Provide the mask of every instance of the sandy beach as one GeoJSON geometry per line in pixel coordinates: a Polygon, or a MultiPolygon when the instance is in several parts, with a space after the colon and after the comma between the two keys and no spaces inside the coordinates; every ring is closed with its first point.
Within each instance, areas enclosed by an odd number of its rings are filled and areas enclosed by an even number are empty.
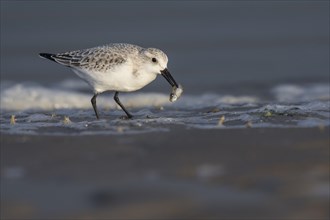
{"type": "Polygon", "coordinates": [[[251,128],[242,129],[212,130],[186,129],[176,125],[168,132],[157,132],[149,134],[94,136],[33,136],[1,135],[1,187],[2,219],[165,219],[226,219],[230,218],[241,219],[329,219],[329,127],[315,128],[278,129],[274,128],[257,129],[251,128]]]}
{"type": "MultiPolygon", "coordinates": [[[[1,220],[114,219],[150,219],[299,220],[329,220],[330,77],[329,72],[329,1],[297,1],[85,1],[0,1],[1,22],[0,71],[0,134],[1,220]],[[107,45],[111,43],[127,43],[161,50],[169,57],[167,66],[176,82],[183,86],[183,95],[175,102],[170,102],[171,87],[161,75],[140,90],[129,93],[120,92],[120,101],[134,117],[130,120],[121,120],[124,113],[114,99],[115,90],[103,93],[96,98],[101,120],[96,120],[91,101],[94,91],[68,68],[38,57],[40,53],[60,53],[107,45]]],[[[107,72],[103,76],[111,83],[112,75],[107,72]]]]}

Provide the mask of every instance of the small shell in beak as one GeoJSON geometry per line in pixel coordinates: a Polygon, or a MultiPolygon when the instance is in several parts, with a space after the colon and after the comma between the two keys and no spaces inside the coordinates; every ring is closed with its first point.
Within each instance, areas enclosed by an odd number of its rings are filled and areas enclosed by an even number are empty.
{"type": "Polygon", "coordinates": [[[174,86],[172,87],[172,91],[170,95],[170,102],[174,102],[178,99],[179,99],[182,93],[183,93],[183,89],[181,85],[180,86],[180,83],[178,87],[174,86]]]}

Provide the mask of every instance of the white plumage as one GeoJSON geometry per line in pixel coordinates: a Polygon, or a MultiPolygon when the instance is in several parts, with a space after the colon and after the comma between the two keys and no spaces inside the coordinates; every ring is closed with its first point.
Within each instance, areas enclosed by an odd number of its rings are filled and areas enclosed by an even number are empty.
{"type": "MultiPolygon", "coordinates": [[[[160,74],[164,76],[174,89],[179,87],[171,75],[167,68],[168,58],[164,52],[155,48],[143,48],[135,45],[119,43],[120,44],[110,44],[103,46],[80,50],[56,54],[40,53],[41,57],[46,58],[63,65],[71,68],[76,74],[90,85],[94,92],[94,95],[91,101],[97,118],[99,118],[99,116],[96,105],[96,98],[98,94],[107,91],[115,91],[115,95],[114,98],[117,103],[125,112],[128,118],[133,117],[125,108],[120,101],[118,97],[118,92],[129,92],[139,90],[151,82],[160,74]]],[[[180,96],[182,92],[180,87],[180,94],[174,98],[169,98],[174,101],[180,96]]]]}

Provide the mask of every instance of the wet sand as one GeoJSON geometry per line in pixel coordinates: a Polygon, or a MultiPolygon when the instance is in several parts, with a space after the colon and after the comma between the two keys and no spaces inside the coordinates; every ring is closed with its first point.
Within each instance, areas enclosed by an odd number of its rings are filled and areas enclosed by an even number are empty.
{"type": "Polygon", "coordinates": [[[322,1],[138,1],[1,1],[1,72],[0,76],[1,192],[1,219],[230,219],[329,219],[329,2],[322,1]],[[116,42],[132,43],[145,47],[154,47],[164,50],[169,58],[168,67],[178,83],[182,84],[185,92],[179,102],[168,105],[169,87],[164,79],[158,79],[143,89],[144,96],[134,95],[122,100],[136,119],[125,123],[118,118],[124,113],[116,107],[112,94],[105,94],[97,99],[103,120],[96,121],[90,102],[92,93],[70,70],[39,58],[39,52],[58,53],[116,42]],[[222,117],[225,121],[222,127],[218,125],[222,117]],[[253,128],[244,128],[250,122],[253,128]]]}
{"type": "Polygon", "coordinates": [[[270,218],[275,219],[329,219],[329,127],[284,129],[276,128],[216,129],[209,130],[189,129],[174,125],[169,132],[156,132],[131,135],[133,134],[86,136],[43,136],[1,135],[1,219],[114,219],[242,219],[270,218]]]}

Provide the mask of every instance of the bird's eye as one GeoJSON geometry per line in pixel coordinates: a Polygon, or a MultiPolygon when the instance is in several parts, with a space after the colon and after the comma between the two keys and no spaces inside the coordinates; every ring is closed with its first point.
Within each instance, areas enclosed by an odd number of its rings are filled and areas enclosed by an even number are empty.
{"type": "Polygon", "coordinates": [[[152,62],[156,63],[157,61],[157,59],[156,58],[152,58],[152,62]]]}

